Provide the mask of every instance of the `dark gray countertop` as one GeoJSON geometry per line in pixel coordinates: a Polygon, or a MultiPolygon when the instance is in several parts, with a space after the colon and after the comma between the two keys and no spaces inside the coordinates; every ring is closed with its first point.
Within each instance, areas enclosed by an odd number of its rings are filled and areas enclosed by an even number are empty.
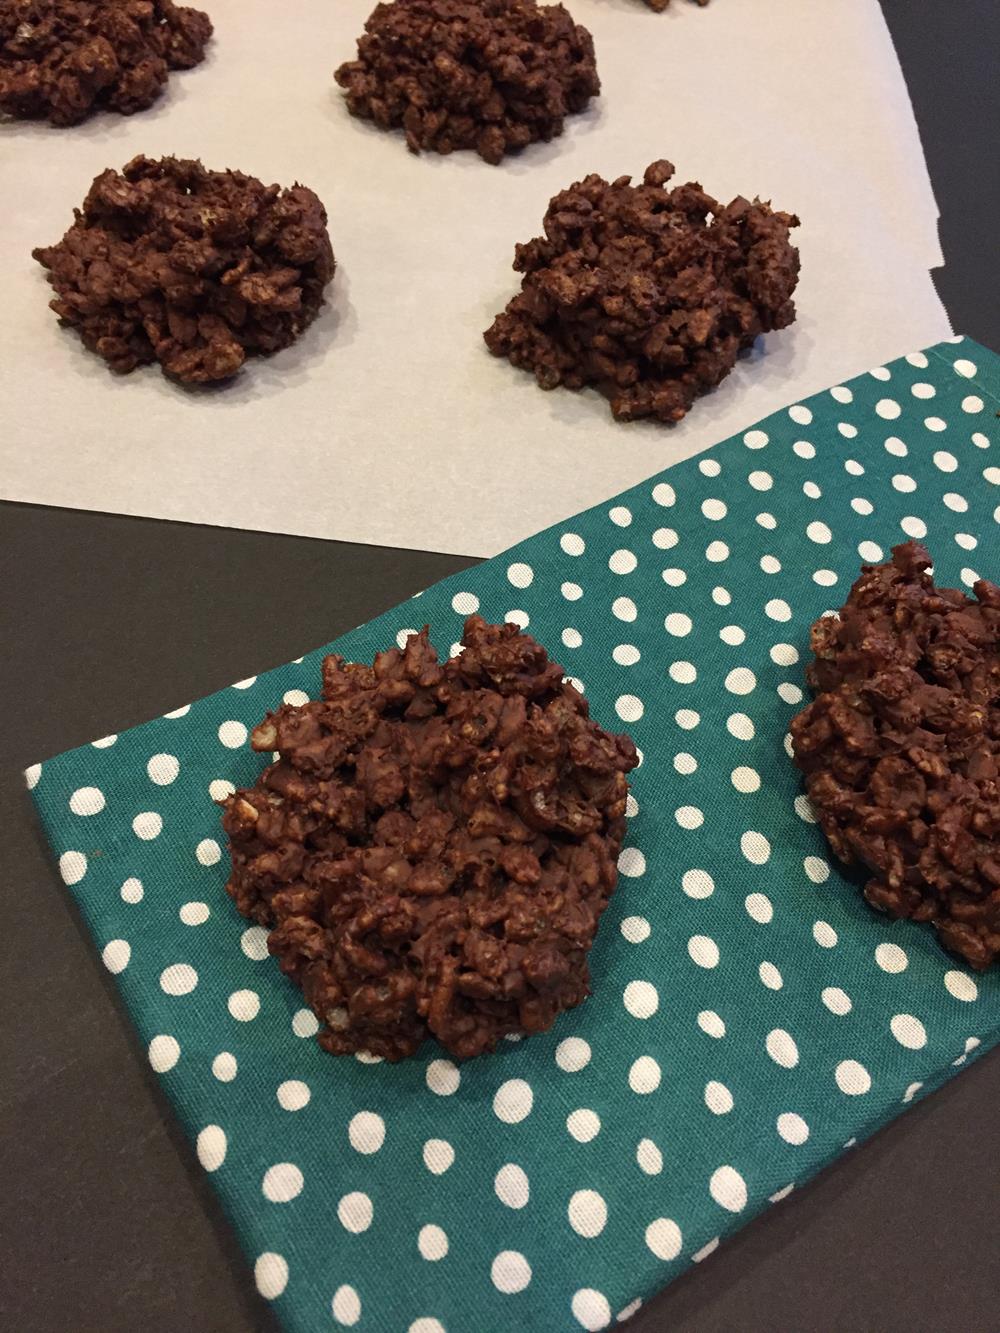
{"type": "MultiPolygon", "coordinates": [[[[9,707],[0,784],[5,835],[4,946],[0,960],[0,1231],[4,1272],[0,1288],[0,1326],[23,1333],[205,1330],[211,1333],[274,1329],[207,1183],[170,1114],[106,977],[49,862],[18,772],[30,762],[157,714],[327,640],[472,561],[454,557],[9,505],[0,507],[0,687],[9,707]]],[[[633,1333],[782,1330],[975,1333],[997,1328],[996,1293],[1000,1286],[1000,1053],[995,1052],[724,1245],[712,1260],[682,1278],[630,1322],[633,1333]]],[[[939,205],[947,264],[938,285],[956,328],[1000,349],[996,240],[1000,193],[996,154],[1000,109],[995,72],[1000,16],[996,0],[883,0],[912,93],[939,205]]]]}

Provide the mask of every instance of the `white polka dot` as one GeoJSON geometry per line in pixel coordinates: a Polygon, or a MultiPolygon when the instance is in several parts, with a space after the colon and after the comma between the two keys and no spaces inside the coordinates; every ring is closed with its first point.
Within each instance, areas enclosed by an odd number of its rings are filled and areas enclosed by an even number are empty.
{"type": "Polygon", "coordinates": [[[459,1087],[461,1076],[459,1070],[452,1061],[444,1059],[435,1059],[428,1065],[425,1076],[426,1085],[430,1091],[440,1096],[446,1096],[454,1094],[459,1087]]]}
{"type": "Polygon", "coordinates": [[[620,928],[622,934],[630,943],[641,943],[649,937],[651,930],[650,923],[643,917],[634,915],[625,918],[621,923],[620,928]]]}
{"type": "Polygon", "coordinates": [[[915,397],[922,400],[933,398],[936,393],[935,387],[931,384],[924,382],[916,382],[911,387],[911,394],[915,397]]]}
{"type": "Polygon", "coordinates": [[[152,1039],[148,1048],[148,1059],[153,1070],[158,1073],[166,1073],[176,1065],[180,1057],[181,1049],[179,1044],[173,1036],[163,1034],[159,1034],[152,1039]]]}
{"type": "Polygon", "coordinates": [[[514,562],[507,568],[507,579],[515,588],[524,589],[532,584],[534,577],[534,572],[531,566],[521,562],[514,562]]]}
{"type": "Polygon", "coordinates": [[[42,773],[42,766],[39,762],[24,769],[24,776],[26,785],[28,790],[33,790],[37,785],[42,773]]]}
{"type": "Polygon", "coordinates": [[[745,794],[750,794],[759,790],[761,786],[761,780],[757,771],[749,767],[741,766],[734,769],[731,774],[731,781],[736,790],[745,794]]]}
{"type": "Polygon", "coordinates": [[[653,500],[658,504],[664,507],[671,507],[675,504],[676,496],[674,489],[669,483],[664,482],[660,482],[653,488],[652,495],[653,500]]]}
{"type": "Polygon", "coordinates": [[[871,502],[864,498],[856,497],[851,500],[851,508],[860,515],[865,516],[869,516],[874,512],[874,507],[871,502]]]}
{"type": "Polygon", "coordinates": [[[161,972],[159,980],[160,987],[166,994],[174,996],[183,996],[194,990],[198,983],[198,975],[194,968],[187,964],[179,963],[169,966],[161,972]]]}
{"type": "Polygon", "coordinates": [[[971,534],[963,533],[956,533],[953,538],[959,546],[966,550],[972,550],[976,548],[978,544],[978,539],[971,534]]]}
{"type": "Polygon", "coordinates": [[[882,548],[876,543],[866,540],[858,544],[858,553],[862,560],[867,563],[877,563],[882,560],[884,554],[882,548]]]}
{"type": "Polygon", "coordinates": [[[530,619],[527,613],[519,609],[516,609],[507,611],[504,617],[504,622],[508,624],[514,624],[523,630],[529,625],[530,619]]]}
{"type": "Polygon", "coordinates": [[[262,1192],[269,1201],[275,1203],[286,1203],[292,1201],[301,1193],[304,1183],[304,1177],[298,1166],[292,1163],[284,1162],[271,1166],[265,1173],[262,1183],[262,1192]]]}
{"type": "Polygon", "coordinates": [[[788,666],[796,664],[799,659],[799,651],[792,645],[783,643],[773,644],[769,652],[770,659],[777,665],[788,666]]]}
{"type": "Polygon", "coordinates": [[[704,1093],[704,1100],[707,1107],[713,1114],[720,1115],[727,1114],[733,1109],[734,1101],[732,1094],[728,1088],[720,1082],[712,1080],[706,1085],[704,1093]]]}
{"type": "Polygon", "coordinates": [[[905,1091],[902,1099],[903,1103],[910,1103],[916,1095],[924,1086],[921,1081],[910,1083],[905,1091]]]}
{"type": "Polygon", "coordinates": [[[567,683],[573,686],[573,687],[580,695],[584,694],[585,690],[583,682],[578,678],[571,676],[565,678],[567,683]]]}
{"type": "Polygon", "coordinates": [[[361,1154],[369,1155],[378,1152],[384,1143],[386,1131],[385,1122],[379,1114],[368,1111],[360,1111],[353,1116],[348,1126],[348,1136],[352,1147],[361,1154]]]}
{"type": "Polygon", "coordinates": [[[635,620],[637,616],[637,609],[635,603],[630,598],[624,597],[620,597],[615,599],[612,605],[612,611],[617,619],[627,622],[631,622],[635,620]]]}
{"type": "Polygon", "coordinates": [[[573,601],[579,600],[583,595],[583,590],[578,584],[569,581],[561,583],[561,594],[566,600],[573,601]]]}
{"type": "Polygon", "coordinates": [[[232,749],[240,748],[247,742],[247,728],[243,723],[233,720],[229,720],[222,723],[218,729],[218,736],[221,743],[226,747],[232,749]]]}
{"type": "Polygon", "coordinates": [[[214,1077],[219,1081],[225,1083],[231,1082],[237,1076],[238,1066],[236,1058],[231,1052],[222,1051],[214,1057],[211,1068],[214,1077]]]}
{"type": "Polygon", "coordinates": [[[718,461],[712,458],[704,458],[699,461],[698,466],[700,472],[704,475],[710,477],[715,477],[721,474],[721,466],[718,461]]]}
{"type": "Polygon", "coordinates": [[[358,1234],[368,1230],[373,1218],[373,1204],[366,1193],[355,1191],[342,1196],[337,1207],[338,1218],[342,1226],[351,1233],[358,1234]]]}
{"type": "Polygon", "coordinates": [[[954,370],[961,376],[967,378],[972,378],[976,376],[977,372],[977,366],[972,361],[965,359],[959,359],[954,362],[954,370]]]}
{"type": "Polygon", "coordinates": [[[635,665],[640,660],[641,656],[640,650],[634,645],[630,644],[619,644],[613,649],[612,654],[613,659],[618,665],[625,666],[635,665]]]}
{"type": "Polygon", "coordinates": [[[454,1150],[450,1143],[441,1139],[429,1139],[424,1143],[422,1155],[425,1166],[432,1174],[440,1175],[447,1171],[454,1162],[455,1155],[454,1150]]]}
{"type": "Polygon", "coordinates": [[[963,411],[969,414],[975,414],[981,412],[985,406],[982,398],[976,395],[970,395],[963,398],[961,403],[961,407],[963,411]]]}
{"type": "Polygon", "coordinates": [[[821,498],[822,492],[820,487],[815,483],[811,481],[806,481],[802,487],[803,492],[809,499],[817,499],[821,498]]]}
{"type": "Polygon", "coordinates": [[[794,443],[792,447],[797,457],[804,460],[812,460],[816,455],[816,451],[815,447],[811,442],[802,440],[794,443]]]}
{"type": "Polygon", "coordinates": [[[334,1319],[343,1326],[352,1327],[359,1321],[362,1308],[360,1298],[354,1287],[344,1284],[339,1287],[333,1296],[331,1308],[334,1319]]]}
{"type": "Polygon", "coordinates": [[[532,1273],[531,1267],[524,1255],[518,1252],[508,1250],[500,1252],[494,1259],[491,1266],[491,1279],[498,1291],[507,1294],[515,1294],[524,1290],[530,1284],[532,1273]]]}
{"type": "Polygon", "coordinates": [[[806,529],[806,534],[809,539],[815,543],[820,544],[824,544],[829,543],[832,539],[832,533],[828,525],[820,521],[814,521],[809,523],[806,529]]]}
{"type": "Polygon", "coordinates": [[[672,680],[679,684],[692,684],[697,678],[697,671],[693,663],[683,660],[671,662],[668,672],[672,680]]]}
{"type": "Polygon", "coordinates": [[[147,773],[151,781],[159,785],[168,785],[175,781],[178,775],[180,766],[179,761],[174,755],[163,753],[157,753],[150,758],[147,764],[147,773]]]}
{"type": "Polygon", "coordinates": [[[659,996],[656,988],[650,981],[636,980],[628,983],[623,994],[624,1005],[629,1014],[638,1019],[648,1019],[655,1014],[659,1006],[659,996]]]}
{"type": "Polygon", "coordinates": [[[152,811],[147,811],[136,815],[132,821],[132,829],[136,836],[142,840],[148,841],[157,837],[162,830],[163,822],[161,815],[152,811]]]}
{"type": "Polygon", "coordinates": [[[653,544],[659,549],[664,550],[671,549],[678,544],[679,538],[677,533],[674,529],[667,527],[661,527],[653,532],[652,537],[653,544]]]}
{"type": "Polygon", "coordinates": [[[834,571],[826,569],[822,569],[814,572],[812,580],[820,586],[827,587],[833,586],[837,581],[837,576],[834,571]]]}
{"type": "Polygon", "coordinates": [[[754,830],[748,830],[741,835],[740,845],[742,853],[747,860],[756,865],[764,865],[768,860],[771,853],[771,846],[769,841],[763,834],[754,830]]]}
{"type": "Polygon", "coordinates": [[[494,1190],[499,1200],[511,1209],[520,1209],[528,1205],[530,1194],[529,1181],[525,1171],[518,1165],[509,1162],[497,1172],[494,1182],[494,1190]]]}
{"type": "Polygon", "coordinates": [[[227,1137],[221,1126],[210,1124],[202,1129],[197,1136],[196,1145],[196,1150],[199,1162],[207,1172],[212,1172],[218,1169],[224,1162],[227,1150],[227,1137]]]}
{"type": "Polygon", "coordinates": [[[974,979],[966,974],[956,970],[951,970],[945,973],[944,982],[946,988],[953,998],[966,1002],[971,1002],[976,1000],[978,996],[978,986],[974,979]]]}
{"type": "Polygon", "coordinates": [[[196,846],[196,857],[200,864],[207,866],[215,865],[221,858],[221,849],[217,841],[213,839],[204,839],[196,846]]]}
{"type": "Polygon", "coordinates": [[[191,901],[184,904],[179,910],[179,917],[182,923],[189,926],[195,926],[203,924],[210,917],[210,910],[207,903],[199,901],[191,901]]]}
{"type": "Polygon", "coordinates": [[[865,1095],[871,1088],[871,1078],[867,1070],[857,1061],[849,1059],[840,1062],[837,1066],[835,1072],[835,1081],[842,1092],[848,1095],[865,1095]]]}
{"type": "Polygon", "coordinates": [[[783,978],[778,968],[773,964],[767,961],[762,961],[758,968],[758,975],[762,984],[770,990],[780,990],[783,986],[783,978]]]}
{"type": "Polygon", "coordinates": [[[594,1238],[602,1232],[607,1222],[607,1207],[602,1195],[592,1190],[587,1189],[576,1191],[570,1198],[567,1211],[570,1225],[577,1234],[585,1238],[594,1238]]]}
{"type": "MultiPolygon", "coordinates": [[[[118,739],[117,734],[110,734],[91,742],[92,747],[100,749],[108,748],[114,745],[118,739]]],[[[172,713],[164,714],[167,718],[183,716],[190,710],[190,704],[172,713]]]]}
{"type": "Polygon", "coordinates": [[[927,1033],[924,1024],[917,1018],[911,1014],[902,1013],[894,1015],[890,1022],[890,1029],[897,1042],[908,1049],[915,1050],[923,1048],[927,1043],[927,1033]]]}
{"type": "Polygon", "coordinates": [[[926,524],[920,519],[914,516],[906,516],[900,522],[900,526],[906,535],[917,539],[921,539],[926,536],[927,532],[926,524]]]}
{"type": "Polygon", "coordinates": [[[719,636],[721,640],[731,646],[738,646],[744,642],[746,637],[745,631],[739,625],[729,625],[722,628],[719,632],[719,636]]]}
{"type": "Polygon", "coordinates": [[[740,1212],[746,1205],[748,1196],[746,1183],[738,1171],[730,1165],[725,1165],[716,1169],[708,1183],[711,1196],[719,1206],[731,1212],[740,1212]]]}
{"type": "Polygon", "coordinates": [[[533,1093],[530,1085],[523,1079],[516,1078],[505,1081],[496,1092],[493,1101],[493,1109],[496,1116],[502,1121],[509,1124],[519,1123],[530,1114],[533,1104],[533,1093]]]}
{"type": "Polygon", "coordinates": [[[769,443],[769,437],[765,432],[758,430],[752,430],[744,434],[743,439],[744,444],[749,448],[757,450],[764,447],[769,443]]]}
{"type": "Polygon", "coordinates": [[[928,359],[924,353],[920,352],[914,352],[907,355],[905,359],[911,365],[917,368],[926,368],[928,364],[928,359]]]}
{"type": "Polygon", "coordinates": [[[803,867],[808,878],[815,884],[823,883],[829,878],[830,868],[826,860],[818,856],[807,856],[803,862],[803,867]]]}
{"type": "Polygon", "coordinates": [[[449,1247],[448,1236],[442,1228],[433,1224],[425,1224],[418,1233],[418,1249],[422,1257],[429,1262],[436,1262],[446,1257],[449,1247]]]}
{"type": "Polygon", "coordinates": [[[746,695],[753,691],[757,683],[754,672],[746,667],[738,667],[730,671],[725,678],[725,688],[731,693],[738,695],[746,695]]]}
{"type": "Polygon", "coordinates": [[[934,453],[933,457],[933,461],[936,467],[943,472],[950,473],[955,471],[958,466],[958,462],[954,455],[947,451],[939,450],[934,453]]]}
{"type": "Polygon", "coordinates": [[[675,721],[679,727],[685,730],[691,730],[697,727],[700,721],[700,716],[696,711],[688,709],[680,709],[675,714],[675,721]]]}
{"type": "Polygon", "coordinates": [[[241,1022],[249,1022],[256,1018],[260,1009],[260,999],[255,991],[247,989],[241,989],[231,994],[228,999],[227,1004],[228,1011],[233,1018],[241,1022]]]}
{"type": "Polygon", "coordinates": [[[318,1020],[311,1010],[301,1007],[292,1018],[292,1029],[295,1036],[301,1038],[307,1038],[315,1035],[319,1026],[318,1020]]]}
{"type": "Polygon", "coordinates": [[[611,1309],[606,1297],[599,1291],[589,1288],[584,1288],[577,1291],[572,1297],[571,1306],[572,1312],[578,1323],[589,1333],[596,1333],[608,1327],[611,1321],[611,1309]]]}
{"type": "Polygon", "coordinates": [[[728,510],[727,506],[722,500],[715,498],[710,498],[703,501],[701,505],[701,511],[705,518],[714,521],[719,521],[726,517],[728,510]]]}
{"type": "Polygon", "coordinates": [[[786,600],[775,598],[768,601],[764,606],[765,613],[770,619],[781,622],[785,622],[791,619],[792,615],[792,611],[786,600]]]}
{"type": "Polygon", "coordinates": [[[817,821],[817,817],[810,802],[808,797],[804,795],[798,795],[794,801],[794,808],[797,815],[806,823],[815,824],[817,821]]]}
{"type": "Polygon", "coordinates": [[[751,487],[758,491],[766,491],[771,489],[773,485],[773,477],[767,471],[757,470],[750,473],[748,477],[748,482],[751,487]]]}
{"type": "Polygon", "coordinates": [[[897,418],[901,415],[901,408],[898,402],[889,398],[883,398],[878,401],[875,408],[877,415],[886,420],[893,420],[897,418]]]}
{"type": "Polygon", "coordinates": [[[724,1021],[715,1011],[705,1010],[698,1013],[697,1021],[699,1027],[706,1035],[719,1040],[725,1036],[726,1028],[724,1021]]]}
{"type": "Polygon", "coordinates": [[[687,945],[687,949],[691,959],[696,965],[708,969],[714,968],[718,965],[720,957],[718,946],[712,938],[704,935],[695,935],[690,938],[687,945]]]}
{"type": "Polygon", "coordinates": [[[637,696],[630,694],[625,694],[618,697],[615,703],[615,711],[623,721],[632,722],[639,721],[643,717],[644,707],[642,702],[637,696]]]}
{"type": "Polygon", "coordinates": [[[568,627],[562,631],[561,638],[563,644],[568,648],[574,649],[580,647],[583,641],[582,636],[578,630],[568,627]]]}
{"type": "Polygon", "coordinates": [[[209,783],[209,794],[212,800],[216,802],[222,801],[235,792],[234,784],[227,780],[221,779],[216,779],[209,783]]]}
{"type": "Polygon", "coordinates": [[[636,1159],[641,1170],[648,1175],[655,1175],[661,1173],[663,1166],[663,1159],[661,1151],[655,1143],[649,1138],[644,1138],[637,1144],[636,1159]]]}
{"type": "Polygon", "coordinates": [[[745,713],[733,713],[727,719],[727,729],[736,739],[745,740],[752,740],[755,735],[755,727],[753,721],[745,713]]]}
{"type": "Polygon", "coordinates": [[[240,942],[243,953],[250,959],[254,961],[262,961],[268,957],[268,949],[267,944],[268,932],[264,927],[254,926],[243,931],[240,942]]]}
{"type": "Polygon", "coordinates": [[[629,1084],[632,1090],[639,1094],[646,1094],[654,1092],[659,1086],[661,1078],[661,1069],[656,1060],[649,1056],[641,1056],[632,1063],[629,1073],[629,1084]]]}
{"type": "Polygon", "coordinates": [[[895,474],[892,478],[891,483],[894,489],[901,493],[911,493],[917,489],[917,484],[912,477],[906,474],[895,474]]]}
{"type": "Polygon", "coordinates": [[[675,819],[682,828],[693,830],[701,827],[704,822],[704,814],[698,807],[686,805],[675,810],[675,819]]]}
{"type": "Polygon", "coordinates": [[[700,869],[691,869],[683,873],[682,880],[682,887],[685,894],[694,899],[703,899],[709,897],[714,891],[715,886],[713,878],[707,871],[700,869]]]}
{"type": "Polygon", "coordinates": [[[858,428],[851,423],[843,422],[839,422],[837,426],[838,432],[845,438],[852,439],[857,437],[858,433],[858,428]]]}
{"type": "Polygon", "coordinates": [[[744,905],[748,915],[759,924],[769,924],[773,917],[773,906],[770,900],[764,893],[752,893],[746,897],[744,905]]]}
{"type": "Polygon", "coordinates": [[[587,1108],[580,1108],[570,1113],[566,1121],[566,1127],[571,1136],[578,1142],[584,1143],[589,1142],[599,1133],[601,1126],[600,1119],[595,1112],[587,1108]]]}
{"type": "Polygon", "coordinates": [[[248,689],[255,684],[257,678],[255,675],[236,682],[232,685],[232,689],[244,690],[248,689]]]}
{"type": "Polygon", "coordinates": [[[821,947],[829,949],[837,946],[839,937],[837,931],[827,922],[821,920],[814,923],[813,930],[813,936],[816,943],[821,947]]]}
{"type": "Polygon", "coordinates": [[[625,549],[619,549],[614,552],[609,560],[608,565],[611,572],[620,575],[628,575],[636,569],[638,562],[637,558],[632,551],[625,549]]]}
{"type": "Polygon", "coordinates": [[[560,547],[565,554],[575,557],[582,555],[586,548],[584,539],[579,535],[575,533],[568,532],[563,534],[560,540],[560,547]]]}
{"type": "Polygon", "coordinates": [[[102,791],[95,787],[82,787],[73,792],[69,801],[70,811],[79,816],[89,816],[99,814],[105,807],[105,797],[102,791]]]}
{"type": "Polygon", "coordinates": [[[895,457],[904,457],[908,456],[908,449],[905,443],[897,437],[890,436],[884,442],[884,447],[888,453],[895,457]]]}
{"type": "Polygon", "coordinates": [[[410,1324],[407,1333],[446,1333],[443,1325],[437,1319],[428,1317],[421,1317],[410,1324]]]}
{"type": "Polygon", "coordinates": [[[254,1270],[256,1287],[259,1293],[264,1299],[273,1300],[281,1296],[287,1284],[289,1273],[287,1261],[279,1254],[272,1252],[266,1252],[257,1257],[254,1270]]]}
{"type": "Polygon", "coordinates": [[[905,951],[898,945],[884,942],[878,945],[875,950],[875,959],[878,966],[884,971],[891,974],[899,974],[908,967],[908,957],[905,951]]]}
{"type": "Polygon", "coordinates": [[[849,996],[840,987],[827,987],[822,991],[821,998],[824,1005],[832,1014],[843,1016],[850,1012],[853,1006],[849,996]]]}
{"type": "Polygon", "coordinates": [[[793,1037],[785,1029],[775,1028],[768,1034],[765,1042],[767,1053],[774,1062],[780,1066],[787,1069],[795,1067],[799,1061],[799,1053],[797,1045],[793,1037]]]}
{"type": "Polygon", "coordinates": [[[687,574],[683,569],[672,567],[663,570],[661,576],[667,585],[673,587],[677,587],[681,586],[686,582],[687,574]]]}
{"type": "Polygon", "coordinates": [[[727,606],[731,603],[731,596],[727,589],[717,585],[712,592],[712,598],[716,605],[727,606]]]}
{"type": "Polygon", "coordinates": [[[692,622],[690,617],[682,613],[672,613],[665,617],[664,626],[668,633],[675,636],[682,637],[688,635],[692,628],[692,622]]]}
{"type": "Polygon", "coordinates": [[[972,588],[979,579],[979,573],[968,567],[964,567],[960,572],[960,579],[967,587],[972,588]]]}
{"type": "Polygon", "coordinates": [[[555,1059],[558,1067],[565,1072],[573,1073],[582,1070],[589,1062],[591,1058],[591,1047],[587,1041],[576,1036],[563,1039],[556,1048],[555,1059]]]}
{"type": "Polygon", "coordinates": [[[982,432],[974,432],[971,436],[972,442],[979,448],[984,449],[989,448],[990,444],[988,436],[982,432]]]}
{"type": "Polygon", "coordinates": [[[646,1227],[645,1238],[647,1247],[661,1260],[670,1261],[678,1257],[681,1251],[683,1243],[681,1230],[675,1221],[665,1218],[658,1218],[646,1227]]]}
{"type": "Polygon", "coordinates": [[[809,408],[800,404],[796,404],[788,409],[788,414],[791,420],[797,424],[805,425],[810,424],[813,418],[813,414],[809,408]]]}
{"type": "Polygon", "coordinates": [[[790,1112],[786,1112],[779,1115],[776,1122],[778,1133],[784,1141],[794,1146],[799,1146],[808,1140],[810,1132],[809,1127],[805,1120],[798,1114],[790,1112]]]}
{"type": "Polygon", "coordinates": [[[930,416],[924,419],[924,424],[927,429],[937,433],[943,431],[947,428],[947,424],[942,418],[935,416],[930,416]]]}
{"type": "Polygon", "coordinates": [[[853,401],[853,394],[851,390],[844,385],[832,387],[829,391],[831,395],[838,403],[845,404],[853,401]]]}

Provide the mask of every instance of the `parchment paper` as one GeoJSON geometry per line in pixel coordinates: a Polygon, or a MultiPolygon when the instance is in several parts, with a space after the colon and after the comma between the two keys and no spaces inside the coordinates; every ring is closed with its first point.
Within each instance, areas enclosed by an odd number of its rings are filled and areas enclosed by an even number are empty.
{"type": "Polygon", "coordinates": [[[902,77],[876,0],[716,0],[705,10],[679,2],[658,16],[636,0],[573,0],[572,11],[594,34],[603,91],[590,113],[570,121],[564,136],[494,168],[470,154],[412,157],[398,134],[383,133],[348,117],[331,71],[353,52],[372,0],[306,0],[278,7],[269,0],[206,0],[218,33],[206,65],[173,79],[157,108],[130,118],[104,115],[73,131],[21,124],[0,126],[0,233],[4,270],[0,320],[0,496],[9,499],[486,556],[701,449],[786,403],[951,332],[927,271],[940,263],[934,202],[902,77]],[[540,392],[533,378],[488,355],[480,334],[516,289],[513,244],[537,234],[549,196],[589,172],[640,174],[649,161],[666,156],[718,198],[756,194],[802,216],[798,323],[764,343],[677,427],[615,424],[597,393],[540,392]],[[48,288],[29,251],[62,235],[95,174],[139,154],[195,156],[286,184],[298,179],[314,188],[327,205],[338,269],[326,311],[295,348],[249,367],[227,388],[194,392],[169,384],[155,368],[117,378],[47,311],[48,288]]]}

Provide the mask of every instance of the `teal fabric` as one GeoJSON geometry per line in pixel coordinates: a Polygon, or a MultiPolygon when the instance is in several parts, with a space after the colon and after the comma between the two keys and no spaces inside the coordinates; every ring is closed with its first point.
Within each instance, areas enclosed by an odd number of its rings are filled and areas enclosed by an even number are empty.
{"type": "Polygon", "coordinates": [[[829,857],[787,754],[787,723],[801,704],[810,621],[842,603],[862,561],[877,561],[906,536],[925,537],[945,585],[1000,573],[1000,358],[965,339],[911,355],[778,413],[741,435],[422,594],[331,645],[360,661],[427,622],[443,655],[457,642],[465,613],[525,623],[584,688],[599,721],[628,729],[641,749],[619,882],[592,955],[593,997],[551,1031],[458,1067],[431,1045],[402,1065],[325,1055],[311,1038],[316,1022],[224,893],[226,857],[214,798],[252,780],[264,761],[246,748],[246,732],[270,707],[317,693],[323,649],[129,731],[36,765],[26,774],[64,879],[117,983],[155,1071],[235,1225],[260,1289],[294,1333],[350,1327],[387,1333],[491,1333],[605,1328],[628,1314],[729,1234],[994,1045],[1000,1035],[1000,975],[974,976],[940,950],[930,929],[877,917],[829,857]]]}

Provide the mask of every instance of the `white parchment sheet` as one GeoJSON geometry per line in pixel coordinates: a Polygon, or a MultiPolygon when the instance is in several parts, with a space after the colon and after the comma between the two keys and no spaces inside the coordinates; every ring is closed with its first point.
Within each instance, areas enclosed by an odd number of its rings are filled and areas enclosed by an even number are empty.
{"type": "Polygon", "coordinates": [[[72,131],[14,124],[0,125],[0,495],[8,499],[486,556],[725,437],[780,406],[951,332],[927,271],[939,263],[935,206],[904,83],[876,0],[714,0],[705,10],[680,1],[656,15],[637,0],[571,0],[572,13],[594,33],[603,96],[557,140],[492,168],[471,154],[413,157],[401,140],[348,117],[331,71],[353,52],[373,0],[203,0],[217,26],[209,60],[196,70],[174,77],[157,108],[129,119],[106,114],[72,131]],[[589,172],[636,175],[661,156],[720,199],[754,193],[802,217],[798,323],[772,336],[678,426],[615,423],[597,393],[540,392],[532,377],[487,354],[481,334],[516,289],[513,244],[537,234],[549,196],[589,172]],[[155,367],[116,378],[47,309],[49,289],[29,251],[60,238],[95,174],[139,154],[197,156],[213,168],[233,167],[285,185],[300,179],[326,203],[338,268],[327,309],[297,345],[267,361],[253,361],[229,387],[192,393],[167,382],[155,367]]]}

